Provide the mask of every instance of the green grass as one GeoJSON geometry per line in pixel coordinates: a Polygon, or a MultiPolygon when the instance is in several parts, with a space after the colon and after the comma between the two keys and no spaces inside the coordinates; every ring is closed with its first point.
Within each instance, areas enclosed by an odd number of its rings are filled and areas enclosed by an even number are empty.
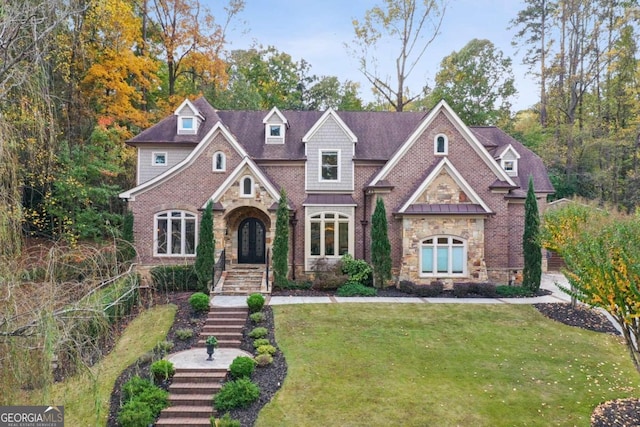
{"type": "Polygon", "coordinates": [[[274,307],[277,343],[287,358],[288,374],[281,390],[260,414],[256,426],[386,426],[391,425],[414,426],[587,426],[592,411],[598,403],[615,398],[640,395],[640,377],[633,367],[619,338],[562,325],[545,318],[530,306],[503,305],[421,304],[337,304],[325,305],[309,304],[274,307]]]}
{"type": "Polygon", "coordinates": [[[157,342],[165,339],[166,335],[174,320],[177,309],[176,305],[163,305],[144,311],[128,325],[123,334],[118,340],[114,349],[101,361],[86,371],[53,386],[50,399],[32,395],[32,404],[47,405],[65,405],[65,425],[74,426],[101,426],[106,425],[109,408],[111,393],[116,380],[123,371],[143,354],[153,349],[157,342]]]}

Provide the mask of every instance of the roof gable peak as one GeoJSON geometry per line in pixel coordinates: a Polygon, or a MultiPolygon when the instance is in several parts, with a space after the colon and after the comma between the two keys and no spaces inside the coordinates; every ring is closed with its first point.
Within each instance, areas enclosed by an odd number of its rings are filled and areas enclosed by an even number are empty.
{"type": "Polygon", "coordinates": [[[303,137],[302,140],[303,143],[307,143],[329,118],[332,117],[353,143],[357,143],[358,139],[356,135],[353,132],[340,117],[336,111],[332,108],[328,108],[324,113],[316,122],[307,132],[303,137]]]}

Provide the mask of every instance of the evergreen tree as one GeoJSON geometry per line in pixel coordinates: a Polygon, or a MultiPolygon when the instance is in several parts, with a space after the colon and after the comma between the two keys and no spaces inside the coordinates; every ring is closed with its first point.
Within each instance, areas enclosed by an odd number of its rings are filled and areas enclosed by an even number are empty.
{"type": "Polygon", "coordinates": [[[121,239],[118,243],[118,259],[121,261],[131,261],[136,255],[136,251],[134,247],[134,235],[133,231],[134,225],[134,214],[128,209],[124,215],[122,229],[122,234],[121,239]]]}
{"type": "Polygon", "coordinates": [[[371,262],[373,266],[374,274],[374,283],[376,287],[383,287],[386,281],[391,279],[391,248],[388,236],[387,225],[386,210],[382,198],[378,196],[372,219],[371,244],[371,262]]]}
{"type": "Polygon", "coordinates": [[[289,235],[289,213],[286,190],[282,189],[280,195],[280,199],[277,210],[276,228],[273,249],[273,257],[272,261],[274,277],[274,286],[283,286],[287,284],[288,267],[289,235]]]}
{"type": "Polygon", "coordinates": [[[539,290],[542,272],[541,267],[542,258],[540,238],[540,221],[538,208],[534,190],[533,178],[530,175],[529,180],[527,196],[525,204],[525,221],[523,239],[524,267],[523,274],[523,286],[535,293],[539,290]]]}
{"type": "Polygon", "coordinates": [[[196,258],[195,269],[198,280],[198,285],[201,291],[208,291],[208,284],[213,278],[214,255],[215,249],[215,242],[213,232],[213,224],[212,203],[210,200],[203,214],[199,232],[199,240],[196,252],[196,258]]]}

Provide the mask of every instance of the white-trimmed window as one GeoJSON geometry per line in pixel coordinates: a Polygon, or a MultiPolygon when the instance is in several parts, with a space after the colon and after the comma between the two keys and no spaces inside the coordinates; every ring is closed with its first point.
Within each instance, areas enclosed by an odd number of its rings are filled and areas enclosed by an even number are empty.
{"type": "Polygon", "coordinates": [[[515,164],[515,160],[504,160],[502,161],[503,165],[503,168],[508,174],[513,173],[516,169],[515,164]]]}
{"type": "Polygon", "coordinates": [[[309,217],[309,255],[312,257],[340,257],[350,252],[350,249],[353,245],[350,229],[350,217],[344,214],[333,212],[323,212],[309,217]]]}
{"type": "Polygon", "coordinates": [[[152,155],[152,165],[155,166],[166,166],[167,164],[167,153],[165,152],[153,152],[152,155]]]}
{"type": "Polygon", "coordinates": [[[254,195],[254,181],[252,177],[250,176],[244,176],[240,181],[240,193],[241,197],[253,197],[254,195]]]}
{"type": "Polygon", "coordinates": [[[178,118],[178,134],[197,134],[197,125],[196,118],[192,116],[182,116],[178,118]]]}
{"type": "Polygon", "coordinates": [[[224,153],[219,151],[214,154],[213,159],[213,170],[216,171],[225,171],[226,169],[226,157],[224,153]]]}
{"type": "Polygon", "coordinates": [[[161,256],[194,256],[196,252],[196,215],[185,211],[167,211],[156,214],[154,218],[154,254],[161,256]]]}
{"type": "Polygon", "coordinates": [[[340,181],[340,150],[320,150],[320,166],[319,177],[320,181],[340,181]]]}
{"type": "Polygon", "coordinates": [[[448,154],[448,139],[446,135],[442,134],[438,134],[434,139],[434,154],[439,155],[444,155],[448,154]]]}
{"type": "Polygon", "coordinates": [[[272,124],[268,125],[269,132],[269,136],[275,138],[279,138],[283,136],[282,133],[282,125],[280,124],[272,124]]]}
{"type": "Polygon", "coordinates": [[[422,241],[420,249],[420,275],[424,276],[449,277],[466,276],[467,252],[467,242],[463,239],[451,236],[434,236],[422,241]]]}

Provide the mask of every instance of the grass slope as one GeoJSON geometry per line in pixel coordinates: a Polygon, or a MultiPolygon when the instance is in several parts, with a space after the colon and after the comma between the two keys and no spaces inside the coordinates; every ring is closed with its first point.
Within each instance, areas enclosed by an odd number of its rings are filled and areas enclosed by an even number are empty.
{"type": "MultiPolygon", "coordinates": [[[[116,380],[122,371],[137,360],[140,356],[154,348],[158,342],[164,340],[173,322],[177,308],[175,305],[161,305],[144,311],[128,325],[123,334],[118,340],[114,349],[105,358],[88,370],[54,386],[52,392],[52,399],[55,405],[65,405],[65,425],[74,426],[102,426],[106,425],[108,415],[111,393],[116,380]]],[[[51,402],[41,402],[40,404],[49,405],[51,402]]]]}
{"type": "Polygon", "coordinates": [[[562,325],[545,318],[530,306],[431,304],[333,304],[329,305],[310,304],[274,307],[277,341],[288,362],[288,375],[282,389],[260,414],[256,426],[313,426],[317,425],[370,426],[396,425],[411,426],[439,425],[510,426],[588,425],[591,412],[600,401],[640,394],[640,381],[619,338],[562,325]]]}

